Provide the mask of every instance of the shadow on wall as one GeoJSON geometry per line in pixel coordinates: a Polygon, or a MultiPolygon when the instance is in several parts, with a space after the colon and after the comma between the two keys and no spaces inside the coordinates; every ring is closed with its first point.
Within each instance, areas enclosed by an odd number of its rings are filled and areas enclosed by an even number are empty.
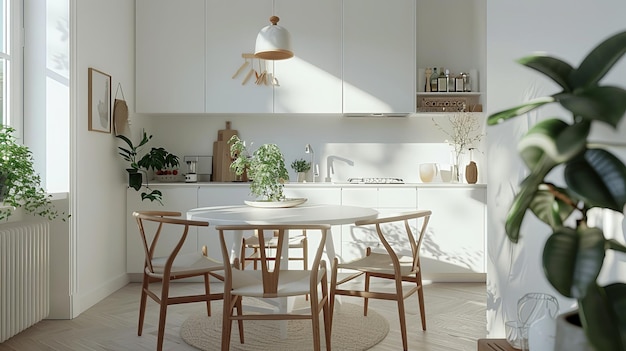
{"type": "MultiPolygon", "coordinates": [[[[424,274],[433,273],[477,273],[481,272],[482,262],[482,253],[466,248],[452,252],[442,249],[436,241],[436,236],[432,229],[427,229],[420,250],[420,260],[424,274]]],[[[367,247],[372,247],[373,251],[380,250],[385,250],[378,238],[378,236],[374,228],[361,227],[352,227],[347,237],[342,237],[343,245],[340,260],[344,261],[344,257],[354,258],[363,256],[367,247]]],[[[402,224],[387,224],[387,239],[392,247],[401,249],[397,252],[403,255],[411,255],[411,248],[402,224]]],[[[417,232],[415,228],[412,229],[417,232]]]]}

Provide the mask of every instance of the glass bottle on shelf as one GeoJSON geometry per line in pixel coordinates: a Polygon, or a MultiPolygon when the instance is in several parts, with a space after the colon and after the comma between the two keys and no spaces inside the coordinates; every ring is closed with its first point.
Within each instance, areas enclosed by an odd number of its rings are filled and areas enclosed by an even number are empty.
{"type": "Polygon", "coordinates": [[[448,79],[445,74],[444,72],[444,68],[442,66],[440,69],[439,75],[437,79],[437,91],[440,92],[447,92],[447,83],[448,79]]]}
{"type": "Polygon", "coordinates": [[[454,79],[454,90],[461,92],[465,91],[465,87],[463,85],[463,72],[460,72],[454,79]]]}
{"type": "Polygon", "coordinates": [[[471,92],[471,80],[470,82],[471,77],[470,77],[469,73],[464,73],[463,79],[464,83],[464,91],[467,92],[471,92]]]}
{"type": "Polygon", "coordinates": [[[450,72],[447,68],[446,70],[447,84],[448,92],[454,92],[456,91],[455,86],[455,78],[454,74],[450,73],[450,72]]]}
{"type": "Polygon", "coordinates": [[[464,90],[464,80],[463,76],[464,74],[465,73],[461,72],[455,77],[455,90],[458,92],[463,92],[464,90]]]}
{"type": "Polygon", "coordinates": [[[433,67],[433,72],[430,77],[430,80],[431,92],[437,92],[438,90],[438,77],[439,75],[436,67],[433,67]]]}
{"type": "Polygon", "coordinates": [[[424,91],[427,92],[431,92],[431,85],[430,80],[432,73],[432,69],[430,68],[426,68],[425,71],[425,84],[424,91]]]}

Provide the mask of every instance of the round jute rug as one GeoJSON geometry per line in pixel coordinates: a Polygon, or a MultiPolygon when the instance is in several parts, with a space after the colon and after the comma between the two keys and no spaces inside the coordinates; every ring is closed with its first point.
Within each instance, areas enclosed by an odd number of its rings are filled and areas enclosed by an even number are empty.
{"type": "MultiPolygon", "coordinates": [[[[356,304],[342,303],[341,307],[336,309],[333,317],[332,346],[334,350],[348,351],[353,350],[367,350],[383,340],[389,332],[389,325],[385,318],[370,308],[367,317],[363,317],[363,307],[356,304]]],[[[278,321],[244,321],[244,330],[245,344],[240,344],[237,323],[233,323],[230,347],[232,351],[300,350],[313,350],[311,320],[289,320],[288,325],[288,339],[280,339],[278,321]]],[[[188,344],[205,351],[219,350],[221,345],[221,329],[222,325],[221,310],[221,305],[214,304],[212,316],[208,317],[204,314],[193,315],[182,324],[180,331],[181,338],[188,344]]],[[[324,328],[321,324],[321,339],[322,349],[325,349],[324,328]]]]}

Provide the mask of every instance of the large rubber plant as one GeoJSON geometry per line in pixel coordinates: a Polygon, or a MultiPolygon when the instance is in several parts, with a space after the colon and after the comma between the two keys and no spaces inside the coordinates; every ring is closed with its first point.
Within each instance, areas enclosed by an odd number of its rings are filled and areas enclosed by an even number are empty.
{"type": "Polygon", "coordinates": [[[527,113],[546,104],[557,103],[570,113],[572,118],[549,118],[535,124],[521,139],[518,146],[519,153],[530,173],[522,182],[506,218],[506,233],[511,242],[517,242],[520,236],[520,227],[528,210],[551,227],[552,232],[543,249],[542,262],[545,275],[552,286],[562,295],[577,299],[581,323],[592,346],[599,351],[626,350],[626,284],[620,281],[601,287],[597,281],[607,250],[626,253],[626,247],[617,241],[606,239],[602,230],[588,225],[587,211],[592,208],[605,208],[623,213],[626,200],[626,165],[603,145],[588,142],[592,124],[601,123],[617,128],[626,111],[626,90],[620,87],[600,84],[602,79],[622,57],[626,51],[626,31],[609,37],[592,50],[577,68],[557,58],[545,55],[535,55],[522,58],[517,62],[541,73],[556,82],[562,90],[556,94],[535,99],[518,106],[488,116],[488,124],[493,125],[527,113]],[[546,176],[556,168],[561,172],[566,186],[559,186],[546,181],[546,176]]]}

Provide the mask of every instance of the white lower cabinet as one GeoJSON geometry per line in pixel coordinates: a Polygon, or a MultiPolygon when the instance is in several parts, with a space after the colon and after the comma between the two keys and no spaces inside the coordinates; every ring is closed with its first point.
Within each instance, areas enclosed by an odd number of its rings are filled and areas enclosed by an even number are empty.
{"type": "Polygon", "coordinates": [[[425,275],[486,273],[485,251],[486,229],[486,188],[418,188],[418,209],[430,209],[433,213],[424,239],[421,248],[421,264],[425,275]]]}
{"type": "MultiPolygon", "coordinates": [[[[157,210],[158,211],[174,211],[181,212],[184,217],[187,210],[197,207],[197,200],[198,188],[194,186],[165,186],[151,185],[151,188],[162,192],[163,196],[163,205],[157,202],[141,201],[141,194],[133,189],[127,189],[127,214],[126,218],[127,242],[127,273],[129,273],[131,281],[141,281],[141,275],[143,271],[145,256],[143,246],[141,242],[138,226],[136,221],[132,214],[135,211],[157,210]]],[[[165,226],[159,240],[162,245],[157,246],[155,256],[163,256],[169,253],[163,248],[167,245],[170,249],[173,243],[177,242],[183,231],[175,231],[171,226],[165,226]]],[[[186,242],[182,248],[181,253],[195,252],[198,250],[197,241],[197,231],[193,227],[189,232],[186,242]]],[[[156,226],[152,227],[152,223],[146,223],[146,233],[150,235],[154,234],[156,226]]]]}
{"type": "MultiPolygon", "coordinates": [[[[421,260],[424,278],[436,281],[484,281],[486,272],[485,251],[486,229],[486,188],[471,186],[431,187],[399,186],[375,186],[341,187],[317,185],[306,186],[287,184],[284,191],[288,198],[307,198],[307,205],[338,204],[374,208],[383,213],[394,213],[418,209],[427,209],[433,212],[421,248],[421,260]]],[[[233,183],[214,185],[156,185],[152,187],[163,192],[164,205],[141,200],[140,194],[130,188],[127,193],[127,268],[131,281],[140,281],[144,262],[144,255],[136,222],[132,216],[134,210],[167,210],[185,212],[190,209],[200,207],[232,205],[242,205],[246,199],[251,199],[249,187],[244,184],[233,183]]],[[[344,262],[363,256],[366,246],[378,246],[377,234],[373,228],[344,225],[332,228],[332,238],[337,257],[344,262]]],[[[221,260],[218,235],[211,223],[208,228],[201,227],[191,231],[182,252],[196,252],[206,244],[210,258],[221,260]]],[[[402,227],[391,231],[390,241],[410,250],[407,242],[401,234],[402,227]]],[[[309,257],[313,257],[315,244],[315,235],[310,235],[309,257]]],[[[164,239],[169,242],[175,240],[165,238],[169,235],[166,230],[164,239]]],[[[415,232],[421,227],[421,222],[417,222],[415,232]]],[[[156,252],[159,256],[165,252],[156,252]]]]}
{"type": "MultiPolygon", "coordinates": [[[[380,213],[385,213],[389,214],[413,210],[417,208],[416,187],[396,187],[390,188],[364,187],[362,188],[342,188],[342,205],[349,205],[376,208],[380,213]]],[[[363,256],[367,247],[385,249],[378,245],[380,244],[375,228],[371,226],[361,227],[357,227],[354,225],[344,225],[342,232],[342,254],[341,261],[348,262],[363,256]]],[[[395,229],[385,226],[393,236],[387,238],[391,243],[405,247],[410,250],[409,242],[395,233],[401,233],[399,230],[404,228],[395,229]]]]}

